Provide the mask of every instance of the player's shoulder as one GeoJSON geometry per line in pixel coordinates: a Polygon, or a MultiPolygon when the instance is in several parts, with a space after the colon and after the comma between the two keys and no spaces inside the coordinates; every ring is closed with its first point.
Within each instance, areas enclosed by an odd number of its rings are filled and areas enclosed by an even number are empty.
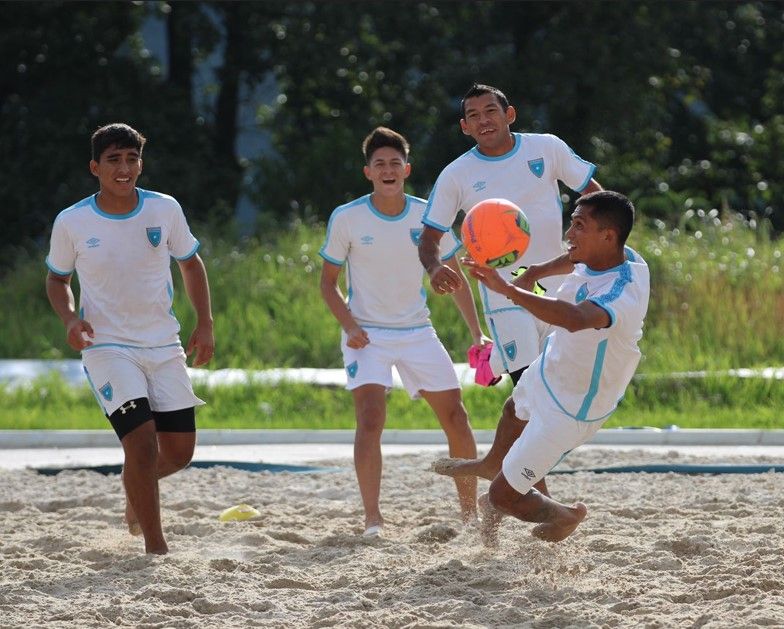
{"type": "Polygon", "coordinates": [[[181,206],[177,200],[172,196],[161,192],[148,190],[140,188],[137,188],[137,192],[146,205],[148,202],[157,206],[164,207],[169,207],[175,209],[181,209],[181,206]]]}
{"type": "Polygon", "coordinates": [[[422,211],[427,206],[428,200],[409,194],[405,194],[408,201],[410,208],[415,209],[422,208],[422,211]]]}
{"type": "Polygon", "coordinates": [[[352,216],[364,211],[369,207],[369,199],[370,195],[367,194],[347,202],[336,207],[332,212],[330,218],[331,221],[352,216]]]}
{"type": "Polygon", "coordinates": [[[624,250],[625,256],[626,261],[632,265],[639,265],[647,268],[647,263],[641,255],[637,251],[632,248],[628,246],[624,246],[624,250]]]}
{"type": "Polygon", "coordinates": [[[81,216],[92,211],[92,206],[94,195],[91,195],[60,211],[57,215],[54,222],[56,223],[60,222],[61,223],[76,220],[81,216]]]}
{"type": "Polygon", "coordinates": [[[546,146],[561,145],[565,144],[563,140],[555,134],[549,133],[520,133],[514,135],[519,135],[523,144],[528,146],[537,145],[546,146]]]}

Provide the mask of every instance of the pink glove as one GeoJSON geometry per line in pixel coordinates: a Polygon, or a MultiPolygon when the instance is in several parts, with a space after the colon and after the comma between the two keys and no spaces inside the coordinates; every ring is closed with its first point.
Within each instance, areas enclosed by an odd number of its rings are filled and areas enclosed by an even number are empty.
{"type": "Polygon", "coordinates": [[[475,369],[475,383],[482,386],[492,386],[496,384],[501,380],[501,376],[495,376],[490,367],[490,357],[492,350],[492,342],[483,346],[473,345],[468,349],[468,358],[469,366],[475,369]]]}

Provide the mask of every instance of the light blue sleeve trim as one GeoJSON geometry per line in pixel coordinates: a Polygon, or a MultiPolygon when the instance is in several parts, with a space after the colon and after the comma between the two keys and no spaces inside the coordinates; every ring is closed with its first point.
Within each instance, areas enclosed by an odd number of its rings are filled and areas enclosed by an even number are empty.
{"type": "Polygon", "coordinates": [[[575,190],[580,193],[588,186],[595,173],[597,169],[596,165],[591,164],[591,168],[586,178],[580,187],[576,188],[575,190]]]}
{"type": "Polygon", "coordinates": [[[597,298],[591,298],[586,300],[596,305],[606,311],[610,318],[610,325],[607,327],[612,327],[616,322],[616,316],[614,310],[604,303],[600,303],[597,298]]]}
{"type": "Polygon", "coordinates": [[[430,220],[425,216],[422,220],[423,224],[434,228],[440,231],[445,233],[451,229],[451,227],[444,226],[434,222],[430,220]]]}
{"type": "Polygon", "coordinates": [[[458,240],[456,246],[447,254],[442,256],[440,260],[445,261],[453,257],[462,247],[462,243],[458,240]]]}
{"type": "Polygon", "coordinates": [[[197,252],[200,246],[200,242],[197,240],[193,248],[189,253],[182,257],[172,256],[175,260],[180,261],[185,261],[193,257],[197,252]]]}
{"type": "Polygon", "coordinates": [[[323,248],[319,251],[319,255],[326,261],[338,266],[342,266],[345,262],[345,260],[343,261],[339,261],[329,256],[325,253],[323,248]]]}
{"type": "Polygon", "coordinates": [[[63,271],[58,269],[52,265],[49,261],[47,256],[45,263],[49,270],[56,275],[65,277],[71,275],[75,270],[67,271],[63,271]]]}

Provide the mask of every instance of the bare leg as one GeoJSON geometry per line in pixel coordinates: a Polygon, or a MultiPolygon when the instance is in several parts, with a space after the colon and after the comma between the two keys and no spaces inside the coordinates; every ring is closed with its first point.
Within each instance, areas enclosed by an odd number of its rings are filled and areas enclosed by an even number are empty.
{"type": "Polygon", "coordinates": [[[352,391],[354,400],[357,425],[354,444],[354,457],[355,469],[365,513],[365,529],[375,526],[382,526],[384,521],[380,511],[379,503],[382,468],[381,437],[386,417],[385,388],[381,385],[369,384],[358,387],[352,391]]]}
{"type": "MultiPolygon", "coordinates": [[[[181,470],[189,464],[193,455],[196,439],[196,433],[157,432],[157,439],[158,454],[157,477],[159,479],[181,470]]],[[[142,531],[137,518],[126,495],[125,520],[132,535],[140,535],[142,531]]]]}
{"type": "Polygon", "coordinates": [[[497,509],[522,521],[540,523],[532,531],[533,535],[546,541],[557,542],[566,538],[574,531],[587,514],[587,509],[583,503],[576,503],[570,507],[552,499],[533,489],[524,495],[516,491],[508,482],[501,472],[491,484],[489,495],[491,504],[497,509]]]}
{"type": "MultiPolygon", "coordinates": [[[[436,460],[431,468],[437,473],[453,477],[466,476],[477,476],[491,481],[500,473],[503,459],[513,444],[522,434],[527,422],[516,417],[513,399],[509,396],[504,405],[491,448],[483,459],[463,459],[449,458],[436,460]]],[[[545,496],[550,496],[545,480],[541,479],[533,486],[545,496]]]]}
{"type": "Polygon", "coordinates": [[[154,423],[151,419],[124,436],[121,442],[124,450],[125,459],[122,477],[131,511],[135,516],[145,540],[145,549],[147,553],[164,554],[169,551],[162,532],[157,474],[158,447],[154,423]]]}
{"type": "MultiPolygon", "coordinates": [[[[477,456],[476,445],[467,414],[461,398],[461,393],[459,389],[434,392],[419,391],[434,411],[447,437],[451,457],[469,458],[473,459],[477,456]]],[[[477,516],[476,498],[477,494],[477,478],[463,477],[455,478],[455,482],[461,509],[462,518],[465,523],[476,520],[477,516]]]]}

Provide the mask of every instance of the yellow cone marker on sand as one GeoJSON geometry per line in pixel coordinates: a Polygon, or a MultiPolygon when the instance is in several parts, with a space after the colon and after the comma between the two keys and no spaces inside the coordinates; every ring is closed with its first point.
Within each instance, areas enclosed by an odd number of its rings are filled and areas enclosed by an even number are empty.
{"type": "Polygon", "coordinates": [[[218,519],[222,522],[247,520],[261,515],[258,510],[251,506],[243,503],[227,508],[220,514],[218,519]]]}

